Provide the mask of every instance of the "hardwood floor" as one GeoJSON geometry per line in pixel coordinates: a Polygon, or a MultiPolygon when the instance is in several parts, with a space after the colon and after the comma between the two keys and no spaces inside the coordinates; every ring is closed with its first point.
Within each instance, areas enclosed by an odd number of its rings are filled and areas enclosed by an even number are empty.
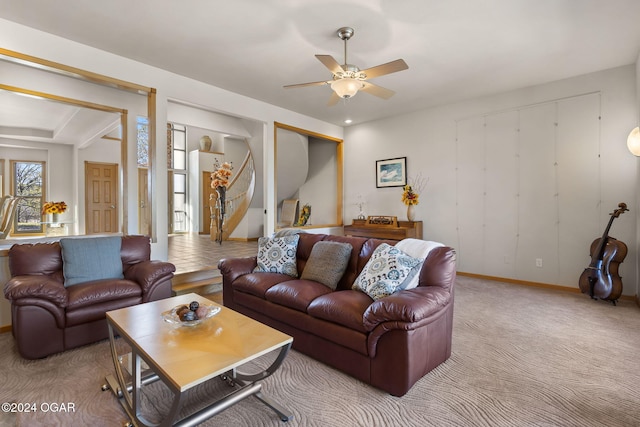
{"type": "Polygon", "coordinates": [[[209,235],[203,235],[192,233],[187,234],[179,234],[169,235],[168,242],[168,260],[176,266],[176,274],[206,270],[217,270],[218,261],[223,258],[232,257],[256,256],[258,245],[257,241],[224,241],[221,245],[211,240],[209,235]]]}
{"type": "Polygon", "coordinates": [[[254,256],[257,252],[258,245],[257,241],[224,241],[221,245],[211,240],[209,235],[189,234],[175,234],[168,237],[168,261],[176,265],[176,271],[173,283],[174,292],[179,294],[194,292],[206,297],[215,302],[222,304],[221,279],[217,265],[220,259],[231,257],[237,257],[254,256]]]}

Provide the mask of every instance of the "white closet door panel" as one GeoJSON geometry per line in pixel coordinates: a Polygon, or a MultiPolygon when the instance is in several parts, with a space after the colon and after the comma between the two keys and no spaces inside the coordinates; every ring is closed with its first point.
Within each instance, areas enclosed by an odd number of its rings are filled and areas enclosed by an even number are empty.
{"type": "MultiPolygon", "coordinates": [[[[567,286],[577,287],[579,276],[590,261],[589,247],[594,238],[601,234],[606,224],[599,224],[600,198],[599,133],[600,94],[591,94],[558,102],[558,126],[557,141],[559,209],[559,255],[560,259],[559,284],[567,286]]],[[[611,206],[611,212],[617,206],[611,206]]]]}
{"type": "Polygon", "coordinates": [[[458,270],[465,272],[482,273],[483,269],[482,260],[482,253],[484,249],[484,234],[483,225],[484,203],[484,160],[485,156],[484,137],[484,118],[475,118],[459,122],[457,128],[457,191],[458,235],[459,241],[458,248],[458,270]]]}
{"type": "Polygon", "coordinates": [[[521,110],[520,115],[519,151],[520,155],[519,232],[516,266],[520,278],[530,281],[548,283],[554,283],[557,276],[557,253],[558,249],[557,216],[558,203],[556,194],[555,149],[556,128],[555,124],[556,108],[555,104],[546,104],[521,110]],[[536,259],[542,259],[542,267],[536,267],[536,259]]]}
{"type": "Polygon", "coordinates": [[[515,273],[513,255],[516,249],[518,228],[518,161],[517,154],[518,132],[518,111],[512,111],[490,116],[486,118],[486,162],[485,185],[485,211],[484,274],[500,277],[515,278],[515,273]]]}

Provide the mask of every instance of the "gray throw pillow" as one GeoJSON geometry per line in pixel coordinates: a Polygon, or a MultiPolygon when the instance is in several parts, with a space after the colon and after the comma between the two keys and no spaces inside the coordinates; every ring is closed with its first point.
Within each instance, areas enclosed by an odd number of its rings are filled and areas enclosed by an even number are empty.
{"type": "Polygon", "coordinates": [[[348,243],[324,241],[316,242],[313,247],[302,274],[301,279],[313,280],[321,283],[334,290],[335,290],[347,267],[353,247],[348,243]]]}
{"type": "Polygon", "coordinates": [[[108,279],[120,279],[124,278],[120,252],[122,240],[121,236],[111,236],[107,237],[79,238],[64,238],[60,240],[63,262],[64,286],[66,287],[95,280],[108,279]]]}

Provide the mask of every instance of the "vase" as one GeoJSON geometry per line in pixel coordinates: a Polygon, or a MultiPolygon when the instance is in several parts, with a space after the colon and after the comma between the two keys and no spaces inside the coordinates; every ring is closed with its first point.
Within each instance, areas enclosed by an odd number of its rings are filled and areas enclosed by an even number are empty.
{"type": "Polygon", "coordinates": [[[215,203],[214,216],[215,223],[216,229],[216,236],[215,241],[221,245],[223,238],[223,229],[225,217],[226,209],[226,187],[222,186],[218,186],[215,190],[217,194],[217,199],[215,203]]]}
{"type": "Polygon", "coordinates": [[[205,135],[201,137],[199,141],[200,145],[200,150],[203,151],[210,151],[212,144],[212,139],[207,135],[205,135]]]}
{"type": "Polygon", "coordinates": [[[407,206],[407,217],[408,221],[414,221],[415,219],[415,205],[411,205],[411,204],[407,206]]]}
{"type": "Polygon", "coordinates": [[[52,213],[54,214],[50,214],[52,215],[51,222],[54,223],[58,223],[59,221],[59,214],[57,213],[52,213]]]}

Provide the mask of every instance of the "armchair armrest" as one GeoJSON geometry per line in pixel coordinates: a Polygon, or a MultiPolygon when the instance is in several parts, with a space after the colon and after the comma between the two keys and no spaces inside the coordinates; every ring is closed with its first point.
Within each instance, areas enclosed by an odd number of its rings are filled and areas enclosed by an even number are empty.
{"type": "Polygon", "coordinates": [[[220,260],[218,264],[218,268],[223,276],[223,281],[227,283],[232,283],[239,277],[246,274],[252,273],[257,264],[257,259],[256,255],[251,257],[226,258],[220,260]]]}
{"type": "Polygon", "coordinates": [[[12,302],[24,298],[38,298],[50,301],[57,306],[61,308],[65,308],[68,302],[68,295],[63,283],[48,276],[44,275],[25,275],[14,277],[7,282],[4,287],[4,294],[6,298],[12,302]]]}
{"type": "Polygon", "coordinates": [[[371,331],[377,326],[383,323],[394,322],[396,324],[387,324],[386,329],[413,329],[419,325],[412,325],[428,318],[448,305],[452,300],[452,296],[448,289],[433,286],[431,287],[420,287],[409,290],[402,291],[380,299],[371,304],[364,313],[363,318],[363,324],[366,330],[371,331]]]}
{"type": "Polygon", "coordinates": [[[131,280],[136,282],[141,286],[144,295],[145,294],[151,293],[154,287],[168,279],[172,278],[175,271],[175,266],[171,263],[152,260],[154,261],[144,261],[131,265],[124,273],[124,279],[131,280]]]}

